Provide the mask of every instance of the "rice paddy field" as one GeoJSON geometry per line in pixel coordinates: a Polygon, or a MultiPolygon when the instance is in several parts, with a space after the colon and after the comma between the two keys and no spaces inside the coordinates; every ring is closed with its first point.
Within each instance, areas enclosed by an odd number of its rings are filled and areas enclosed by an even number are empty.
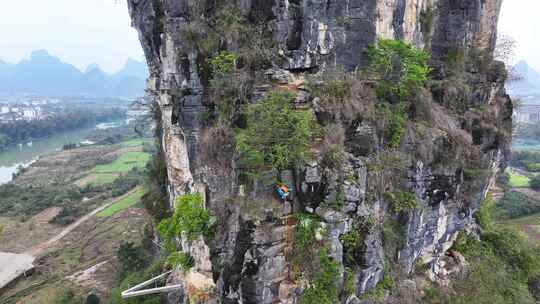
{"type": "Polygon", "coordinates": [[[127,141],[120,144],[119,155],[115,160],[110,163],[97,166],[90,170],[86,176],[76,183],[80,186],[84,186],[89,184],[98,185],[103,185],[111,183],[120,175],[128,172],[135,168],[143,169],[151,156],[149,153],[143,151],[142,146],[149,141],[141,139],[135,139],[133,140],[127,141]]]}

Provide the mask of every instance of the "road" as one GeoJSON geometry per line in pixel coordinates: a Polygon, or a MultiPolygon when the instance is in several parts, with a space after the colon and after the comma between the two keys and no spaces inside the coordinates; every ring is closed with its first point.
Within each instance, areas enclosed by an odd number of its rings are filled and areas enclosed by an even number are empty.
{"type": "Polygon", "coordinates": [[[34,267],[33,265],[34,257],[30,255],[26,254],[14,254],[10,253],[0,252],[0,289],[1,289],[14,280],[18,278],[28,271],[32,270],[34,267]]]}
{"type": "Polygon", "coordinates": [[[137,186],[136,188],[129,192],[119,197],[96,209],[84,216],[79,219],[75,222],[68,226],[58,234],[52,238],[45,242],[33,247],[23,253],[31,256],[36,257],[44,253],[46,250],[54,245],[64,237],[70,233],[93,216],[114,204],[115,203],[139,189],[137,186]]]}

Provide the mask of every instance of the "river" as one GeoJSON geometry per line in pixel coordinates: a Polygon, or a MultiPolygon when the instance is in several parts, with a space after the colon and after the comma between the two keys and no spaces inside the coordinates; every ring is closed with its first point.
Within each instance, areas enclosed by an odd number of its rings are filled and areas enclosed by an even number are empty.
{"type": "Polygon", "coordinates": [[[6,183],[12,180],[12,176],[17,170],[18,166],[27,166],[36,160],[39,156],[60,150],[65,143],[78,143],[85,140],[92,131],[96,129],[105,129],[117,126],[117,125],[121,123],[115,122],[109,123],[102,123],[92,127],[66,132],[59,133],[46,138],[38,139],[34,140],[30,143],[13,146],[4,151],[0,152],[0,184],[6,183]]]}

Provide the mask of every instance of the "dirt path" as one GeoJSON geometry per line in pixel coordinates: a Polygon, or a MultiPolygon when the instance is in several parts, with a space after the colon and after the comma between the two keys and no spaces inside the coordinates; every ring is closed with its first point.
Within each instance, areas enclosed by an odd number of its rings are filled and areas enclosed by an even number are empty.
{"type": "Polygon", "coordinates": [[[117,198],[94,210],[88,214],[82,217],[75,222],[68,226],[58,234],[54,237],[45,242],[31,248],[24,253],[36,257],[44,253],[46,250],[54,245],[64,237],[70,233],[93,216],[107,208],[127,196],[140,189],[137,187],[129,192],[117,198]]]}

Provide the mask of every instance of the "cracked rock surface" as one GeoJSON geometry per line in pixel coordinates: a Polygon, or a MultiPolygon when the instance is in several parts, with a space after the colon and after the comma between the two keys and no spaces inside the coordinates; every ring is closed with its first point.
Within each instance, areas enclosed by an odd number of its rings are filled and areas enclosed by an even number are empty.
{"type": "MultiPolygon", "coordinates": [[[[384,194],[392,177],[378,175],[371,164],[374,155],[381,151],[381,140],[376,126],[366,121],[344,121],[345,164],[341,170],[326,168],[317,157],[299,170],[281,173],[281,178],[294,188],[292,204],[277,204],[271,189],[262,184],[245,191],[239,181],[235,160],[223,144],[213,144],[217,154],[209,161],[204,156],[209,149],[203,140],[209,129],[201,117],[217,102],[211,93],[205,51],[187,38],[186,33],[196,32],[208,41],[212,28],[198,23],[216,16],[220,1],[176,0],[128,0],[133,26],[137,29],[151,73],[148,82],[148,92],[158,106],[162,130],[161,143],[167,166],[169,196],[171,205],[178,196],[190,192],[205,193],[205,205],[220,223],[214,240],[199,239],[193,244],[182,245],[195,259],[194,272],[214,283],[208,303],[297,303],[304,286],[293,277],[287,256],[293,224],[288,217],[295,212],[310,212],[320,217],[327,231],[325,235],[330,255],[339,265],[340,277],[336,279],[342,287],[346,269],[341,236],[358,227],[355,223],[369,221],[373,226],[362,233],[361,260],[353,272],[354,295],[341,295],[342,303],[364,303],[360,297],[384,278],[387,256],[384,235],[385,220],[391,217],[403,227],[404,233],[394,259],[407,274],[419,263],[428,265],[435,275],[442,270],[441,264],[460,231],[475,228],[474,215],[495,179],[495,175],[508,159],[509,143],[499,135],[511,129],[512,104],[504,90],[505,75],[491,58],[496,38],[497,21],[502,0],[228,0],[254,28],[262,25],[270,35],[273,54],[269,63],[252,73],[254,86],[250,102],[258,102],[274,85],[297,88],[296,107],[313,109],[318,118],[333,117],[303,85],[307,75],[337,68],[347,71],[366,68],[368,64],[367,48],[379,38],[402,39],[430,52],[434,67],[433,78],[443,85],[431,87],[433,123],[418,137],[419,129],[408,124],[398,150],[410,159],[404,184],[418,199],[418,207],[401,217],[392,216],[384,194]],[[457,50],[470,57],[474,50],[488,57],[487,68],[465,67],[466,88],[448,85],[449,73],[440,63],[457,50]],[[471,170],[458,160],[474,155],[483,172],[471,178],[471,170]],[[327,207],[339,194],[343,203],[333,208],[327,207]],[[461,110],[457,114],[448,105],[460,101],[461,110]],[[490,117],[476,111],[479,107],[490,108],[490,117]],[[198,16],[194,14],[193,3],[203,6],[198,16]],[[491,129],[483,128],[489,122],[491,129]]],[[[240,48],[232,34],[222,38],[220,48],[234,51],[240,48]]],[[[171,303],[183,303],[190,292],[180,292],[169,297],[171,303]]],[[[416,288],[414,282],[409,280],[400,285],[405,291],[416,288]]],[[[179,274],[173,281],[189,286],[186,277],[179,274]]]]}

